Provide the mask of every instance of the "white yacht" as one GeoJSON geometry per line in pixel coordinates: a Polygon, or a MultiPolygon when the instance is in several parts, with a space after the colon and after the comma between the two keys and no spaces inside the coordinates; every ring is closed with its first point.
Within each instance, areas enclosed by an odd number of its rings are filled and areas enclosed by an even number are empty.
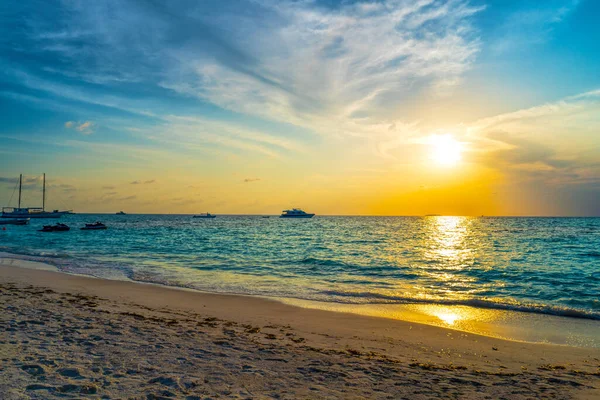
{"type": "Polygon", "coordinates": [[[290,210],[284,210],[280,216],[280,218],[311,218],[316,214],[312,213],[307,213],[302,210],[297,208],[294,208],[290,210]]]}
{"type": "Polygon", "coordinates": [[[193,218],[207,219],[211,219],[216,218],[216,215],[211,214],[207,212],[207,213],[200,214],[198,215],[194,215],[193,218]]]}
{"type": "Polygon", "coordinates": [[[63,215],[72,213],[72,211],[63,211],[55,210],[51,212],[45,210],[46,187],[45,178],[45,174],[43,174],[43,198],[42,207],[21,207],[22,181],[22,173],[19,178],[19,188],[18,207],[3,207],[1,217],[4,218],[16,218],[20,219],[35,218],[59,218],[63,215]]]}

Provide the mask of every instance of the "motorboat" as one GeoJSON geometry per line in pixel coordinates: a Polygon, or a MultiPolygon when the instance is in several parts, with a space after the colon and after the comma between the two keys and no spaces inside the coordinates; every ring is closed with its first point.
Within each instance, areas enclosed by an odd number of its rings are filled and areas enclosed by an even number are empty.
{"type": "Polygon", "coordinates": [[[297,208],[294,208],[290,210],[284,210],[280,216],[280,218],[311,218],[316,214],[312,213],[307,213],[302,210],[297,208]]]}
{"type": "Polygon", "coordinates": [[[22,219],[12,218],[7,218],[1,219],[0,217],[0,225],[27,225],[31,219],[27,218],[22,219]]]}
{"type": "Polygon", "coordinates": [[[70,227],[65,224],[59,223],[58,223],[54,225],[46,225],[40,230],[38,231],[43,232],[54,232],[69,231],[70,227]]]}
{"type": "Polygon", "coordinates": [[[84,230],[106,230],[107,228],[107,226],[101,222],[97,221],[97,222],[89,224],[85,224],[85,226],[79,229],[84,230]]]}
{"type": "Polygon", "coordinates": [[[126,215],[126,213],[122,211],[120,211],[115,214],[117,215],[126,215]]]}
{"type": "Polygon", "coordinates": [[[59,218],[63,215],[68,214],[73,214],[72,210],[64,211],[55,210],[51,212],[45,210],[46,190],[46,177],[43,173],[43,184],[42,207],[21,207],[22,187],[23,175],[21,174],[19,178],[19,188],[18,207],[3,207],[0,217],[3,218],[15,218],[19,219],[38,218],[59,218]]]}
{"type": "Polygon", "coordinates": [[[198,215],[194,215],[193,218],[206,219],[211,219],[216,218],[216,215],[211,214],[207,212],[208,213],[203,213],[198,215]]]}

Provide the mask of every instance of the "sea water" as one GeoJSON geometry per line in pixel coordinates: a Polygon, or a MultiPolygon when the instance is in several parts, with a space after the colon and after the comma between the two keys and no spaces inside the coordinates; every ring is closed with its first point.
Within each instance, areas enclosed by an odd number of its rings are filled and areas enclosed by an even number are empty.
{"type": "Polygon", "coordinates": [[[71,226],[70,232],[43,233],[36,230],[55,220],[32,219],[29,226],[8,226],[0,232],[0,251],[24,256],[30,260],[46,262],[65,272],[189,288],[205,291],[267,296],[333,305],[356,305],[356,309],[372,306],[456,306],[563,316],[600,321],[600,218],[416,217],[364,217],[320,216],[310,219],[263,218],[259,216],[219,216],[214,219],[194,219],[188,215],[101,215],[77,214],[64,216],[60,221],[71,226]],[[107,231],[81,231],[80,226],[97,220],[107,223],[107,231]]]}

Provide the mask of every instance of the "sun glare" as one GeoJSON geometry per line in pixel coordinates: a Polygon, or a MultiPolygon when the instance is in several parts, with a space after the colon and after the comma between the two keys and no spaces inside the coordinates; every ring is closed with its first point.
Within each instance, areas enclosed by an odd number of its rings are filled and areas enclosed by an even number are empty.
{"type": "Polygon", "coordinates": [[[462,144],[454,139],[451,135],[435,135],[430,138],[430,143],[432,147],[431,152],[431,159],[440,165],[449,166],[455,165],[461,160],[462,144]]]}

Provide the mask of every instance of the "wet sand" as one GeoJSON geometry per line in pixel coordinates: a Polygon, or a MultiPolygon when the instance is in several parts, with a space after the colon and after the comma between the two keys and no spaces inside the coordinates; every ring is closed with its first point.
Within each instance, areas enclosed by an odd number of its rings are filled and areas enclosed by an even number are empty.
{"type": "Polygon", "coordinates": [[[600,398],[600,349],[515,342],[410,322],[297,307],[261,298],[201,293],[142,284],[69,275],[47,270],[24,268],[22,262],[5,260],[0,265],[0,392],[6,399],[67,397],[72,398],[272,398],[285,399],[305,398],[382,399],[471,398],[475,399],[600,398]]]}

